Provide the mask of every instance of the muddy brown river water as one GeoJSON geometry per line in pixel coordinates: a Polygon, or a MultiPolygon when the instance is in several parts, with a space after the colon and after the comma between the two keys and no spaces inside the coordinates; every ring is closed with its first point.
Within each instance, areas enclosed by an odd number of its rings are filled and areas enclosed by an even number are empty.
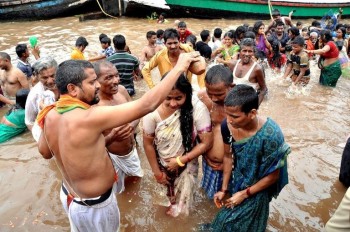
{"type": "MultiPolygon", "coordinates": [[[[267,231],[322,231],[325,224],[337,207],[345,192],[345,188],[337,181],[342,151],[341,145],[350,133],[350,79],[340,78],[337,88],[328,88],[318,85],[318,70],[312,60],[312,75],[308,90],[305,94],[286,95],[287,87],[279,85],[276,74],[267,71],[266,79],[269,92],[268,99],[261,104],[260,114],[272,118],[279,123],[292,150],[288,160],[289,183],[283,190],[278,198],[273,200],[270,205],[270,214],[267,231]]],[[[69,231],[69,223],[59,200],[59,192],[61,176],[53,160],[44,160],[38,152],[31,134],[27,133],[0,145],[0,231],[69,231]]],[[[146,19],[126,18],[97,20],[81,22],[75,17],[39,21],[0,23],[0,51],[8,52],[16,65],[15,47],[17,43],[27,42],[30,35],[38,36],[42,54],[54,56],[58,62],[69,58],[70,52],[78,36],[85,36],[89,42],[86,52],[87,56],[93,56],[101,49],[98,40],[99,33],[104,33],[111,37],[120,33],[126,36],[127,42],[133,54],[139,56],[143,47],[146,43],[146,32],[160,28],[165,29],[174,25],[172,23],[160,25],[146,19]]],[[[217,211],[213,203],[206,198],[202,190],[198,189],[195,196],[195,203],[189,217],[170,218],[165,215],[164,196],[159,195],[158,186],[154,178],[142,148],[142,137],[137,135],[138,149],[145,175],[138,183],[129,183],[125,192],[118,196],[121,215],[121,231],[167,231],[171,232],[196,231],[198,224],[210,222],[217,211]]],[[[221,27],[225,31],[234,28],[243,23],[253,24],[253,19],[233,20],[209,20],[185,18],[189,28],[198,36],[202,28],[212,31],[216,27],[221,27]]],[[[137,92],[136,98],[140,97],[148,89],[142,81],[136,84],[137,92]]],[[[1,116],[8,110],[3,108],[0,111],[1,116]]],[[[302,22],[310,23],[311,19],[302,22]]]]}

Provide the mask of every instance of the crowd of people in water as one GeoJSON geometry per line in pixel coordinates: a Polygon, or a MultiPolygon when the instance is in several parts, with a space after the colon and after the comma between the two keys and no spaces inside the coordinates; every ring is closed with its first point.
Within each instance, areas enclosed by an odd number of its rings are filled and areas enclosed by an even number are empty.
{"type": "MultiPolygon", "coordinates": [[[[202,30],[199,35],[194,35],[184,21],[176,21],[175,26],[145,33],[148,43],[137,56],[131,52],[123,35],[117,34],[111,39],[105,33],[99,36],[102,51],[98,56],[86,58],[84,51],[89,44],[84,36],[77,38],[70,59],[58,64],[53,56],[41,56],[37,44],[28,49],[27,44],[19,44],[15,47],[19,62],[15,68],[8,53],[0,52],[1,85],[0,102],[12,108],[2,117],[0,128],[0,143],[5,142],[27,130],[31,132],[41,154],[46,159],[54,159],[63,177],[60,198],[69,219],[72,231],[118,231],[120,215],[115,195],[124,191],[124,179],[129,176],[143,178],[143,173],[136,147],[135,137],[142,119],[142,136],[144,150],[155,179],[163,187],[169,200],[169,206],[166,211],[168,216],[190,215],[194,191],[198,190],[196,183],[200,181],[200,186],[220,210],[212,222],[202,227],[201,231],[266,231],[269,212],[269,202],[276,197],[288,182],[287,159],[291,151],[278,124],[270,118],[258,114],[259,105],[264,103],[268,90],[265,74],[268,68],[279,74],[281,79],[295,88],[306,87],[310,80],[310,60],[317,60],[320,69],[319,84],[329,87],[336,87],[338,78],[350,76],[350,24],[344,24],[338,15],[338,25],[323,25],[317,20],[306,26],[300,21],[294,23],[290,17],[285,17],[275,8],[270,24],[266,25],[260,20],[251,25],[244,24],[226,32],[219,28],[215,28],[211,37],[211,30],[202,30]],[[150,90],[137,100],[133,97],[138,90],[133,83],[138,80],[144,80],[150,90]],[[151,74],[157,67],[162,79],[156,85],[151,74]],[[192,89],[196,79],[200,89],[197,93],[192,89]],[[30,51],[36,60],[32,64],[28,62],[30,51]],[[202,178],[198,180],[200,169],[202,178]]],[[[326,226],[326,231],[340,231],[345,228],[350,229],[349,214],[350,193],[348,189],[340,206],[326,226]]],[[[340,181],[348,188],[350,177],[350,138],[344,151],[341,167],[340,181]]],[[[170,23],[162,13],[156,23],[170,23]]]]}

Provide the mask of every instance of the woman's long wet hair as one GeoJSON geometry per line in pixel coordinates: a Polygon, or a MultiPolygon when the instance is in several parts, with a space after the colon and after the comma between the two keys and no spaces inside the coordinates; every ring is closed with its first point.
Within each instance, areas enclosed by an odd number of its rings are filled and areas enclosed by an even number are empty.
{"type": "Polygon", "coordinates": [[[8,115],[12,112],[16,110],[22,109],[26,109],[25,108],[26,101],[29,93],[29,90],[27,89],[21,89],[16,92],[16,101],[15,105],[11,107],[7,114],[8,115]]]}
{"type": "MultiPolygon", "coordinates": [[[[180,127],[182,138],[182,143],[184,147],[186,152],[188,152],[192,150],[193,144],[192,140],[193,128],[193,115],[192,94],[192,87],[188,80],[183,73],[182,73],[176,82],[173,88],[173,90],[178,89],[181,93],[185,94],[186,99],[183,105],[181,106],[180,111],[180,127]]],[[[161,78],[163,79],[167,74],[166,74],[161,78]]]]}

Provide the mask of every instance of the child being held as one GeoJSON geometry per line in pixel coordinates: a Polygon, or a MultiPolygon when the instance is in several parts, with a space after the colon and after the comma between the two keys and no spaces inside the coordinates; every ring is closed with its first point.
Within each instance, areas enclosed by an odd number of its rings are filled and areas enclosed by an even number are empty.
{"type": "Polygon", "coordinates": [[[307,85],[310,80],[309,58],[307,53],[305,52],[304,48],[304,44],[305,42],[303,37],[299,36],[298,36],[292,41],[291,46],[292,44],[292,50],[288,56],[287,65],[283,78],[286,78],[291,75],[291,78],[294,85],[303,85],[303,86],[307,85]]]}

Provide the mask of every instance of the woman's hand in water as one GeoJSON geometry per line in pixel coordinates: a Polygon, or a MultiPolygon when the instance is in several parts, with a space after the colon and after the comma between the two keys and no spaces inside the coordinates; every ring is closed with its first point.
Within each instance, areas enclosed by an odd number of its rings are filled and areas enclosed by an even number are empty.
{"type": "Polygon", "coordinates": [[[156,175],[155,173],[154,175],[156,179],[159,184],[167,185],[170,184],[168,180],[169,179],[166,174],[165,172],[160,172],[160,173],[156,175]]]}

